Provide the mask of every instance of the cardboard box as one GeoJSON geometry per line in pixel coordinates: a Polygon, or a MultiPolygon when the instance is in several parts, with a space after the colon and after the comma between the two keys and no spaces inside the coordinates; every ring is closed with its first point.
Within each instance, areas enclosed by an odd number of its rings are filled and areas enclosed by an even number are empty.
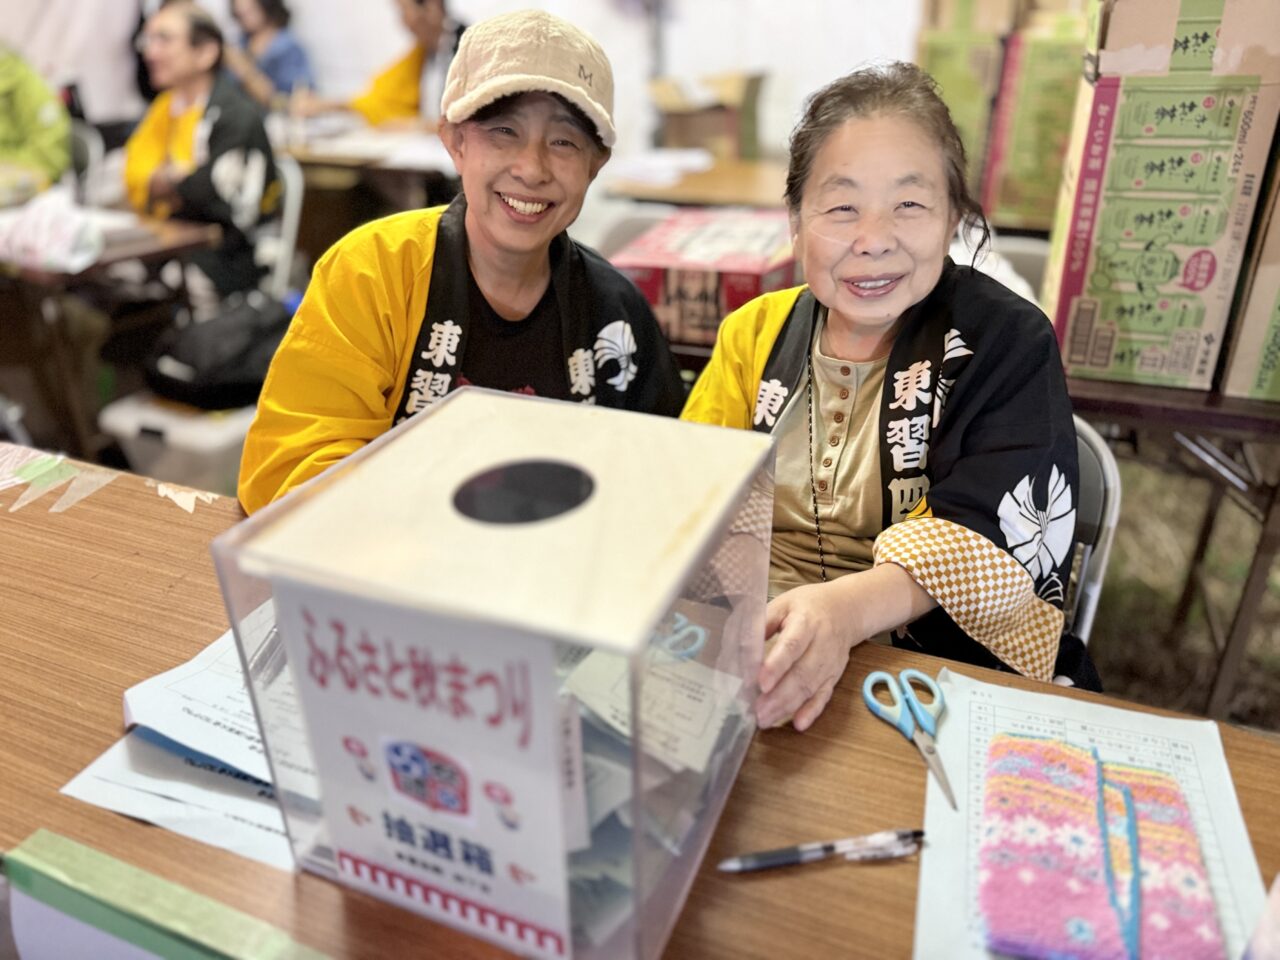
{"type": "MultiPolygon", "coordinates": [[[[1029,0],[926,0],[922,14],[922,25],[928,29],[955,32],[982,32],[1000,35],[1006,34],[1016,27],[1029,5],[1029,0]]],[[[1043,0],[1037,6],[1044,6],[1043,0]]]]}
{"type": "Polygon", "coordinates": [[[656,78],[650,81],[650,96],[660,113],[659,146],[671,148],[703,147],[720,159],[759,159],[759,98],[765,75],[740,72],[731,72],[695,78],[656,78]]]}
{"type": "Polygon", "coordinates": [[[1003,68],[983,164],[982,204],[990,221],[998,227],[1048,230],[1052,226],[1084,53],[1087,23],[1083,14],[1036,11],[1026,25],[1014,32],[1006,42],[1003,68]]]}
{"type": "Polygon", "coordinates": [[[950,112],[965,147],[967,163],[967,180],[971,190],[977,193],[980,187],[993,104],[1000,84],[1003,53],[1003,34],[995,32],[956,31],[951,29],[929,29],[921,32],[916,62],[937,81],[940,93],[950,112]]]}
{"type": "MultiPolygon", "coordinates": [[[[941,94],[963,139],[968,161],[968,183],[975,196],[984,192],[984,172],[992,152],[992,124],[1004,115],[1000,159],[1006,164],[1017,164],[1017,171],[1009,175],[1019,181],[1053,179],[1047,190],[1056,197],[1061,153],[1065,148],[1071,105],[1082,52],[1077,42],[1074,51],[1054,30],[1084,31],[1079,0],[926,0],[917,47],[917,63],[937,81],[941,94]],[[1033,45],[1014,40],[1025,30],[1032,30],[1033,45]],[[1033,124],[1027,123],[1046,107],[1050,115],[1033,124]],[[1046,161],[1040,158],[1056,148],[1057,158],[1046,161]]],[[[1053,200],[1023,200],[1011,182],[1012,208],[1007,226],[1019,226],[1017,210],[1028,205],[1039,212],[1033,218],[1045,229],[1052,217],[1053,200]]]]}
{"type": "Polygon", "coordinates": [[[1255,234],[1257,246],[1250,264],[1250,275],[1243,285],[1222,386],[1223,394],[1244,398],[1280,401],[1280,168],[1272,168],[1271,187],[1264,214],[1257,219],[1255,234]]]}
{"type": "Polygon", "coordinates": [[[1068,370],[1073,376],[1209,390],[1222,343],[1280,104],[1280,50],[1266,48],[1276,32],[1273,0],[1094,0],[1086,75],[1081,81],[1041,300],[1054,321],[1068,370]]]}
{"type": "Polygon", "coordinates": [[[730,312],[763,293],[786,288],[801,283],[791,244],[789,219],[784,211],[721,209],[690,209],[676,212],[628,244],[612,258],[612,263],[633,280],[651,305],[665,334],[675,344],[713,345],[721,321],[730,312]]]}

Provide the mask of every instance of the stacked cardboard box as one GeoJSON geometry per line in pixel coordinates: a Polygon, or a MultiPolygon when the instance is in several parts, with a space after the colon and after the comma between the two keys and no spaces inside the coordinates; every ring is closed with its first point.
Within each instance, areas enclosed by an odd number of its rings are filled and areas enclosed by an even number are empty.
{"type": "Polygon", "coordinates": [[[790,226],[786,212],[705,208],[678,211],[631,242],[611,258],[614,265],[630,277],[651,304],[666,336],[674,344],[713,345],[721,321],[728,313],[765,292],[787,288],[800,282],[790,240],[790,226]]]}
{"type": "Polygon", "coordinates": [[[1086,28],[1084,14],[1040,9],[1029,12],[1024,23],[1006,41],[1002,72],[983,163],[982,203],[989,219],[998,226],[1042,230],[1051,229],[1083,60],[1086,28]]]}
{"type": "Polygon", "coordinates": [[[1280,55],[1275,46],[1275,0],[1092,0],[1090,44],[1063,175],[1042,302],[1054,320],[1069,373],[1083,377],[1208,390],[1222,343],[1280,104],[1280,55]]]}
{"type": "Polygon", "coordinates": [[[760,156],[759,133],[759,101],[764,78],[763,74],[733,72],[694,78],[661,77],[650,80],[650,98],[659,111],[661,119],[658,138],[660,146],[672,148],[703,147],[720,159],[756,160],[760,156]]]}
{"type": "Polygon", "coordinates": [[[1077,0],[927,0],[918,47],[918,63],[935,78],[965,144],[969,162],[968,176],[971,189],[980,197],[990,220],[998,226],[1047,230],[1051,225],[1084,48],[1086,25],[1077,0]]]}
{"type": "Polygon", "coordinates": [[[918,44],[917,63],[936,80],[965,145],[969,164],[968,177],[971,189],[979,191],[992,108],[1000,83],[1004,39],[1017,22],[1026,0],[927,0],[918,44]]]}
{"type": "Polygon", "coordinates": [[[1248,280],[1242,286],[1235,319],[1235,327],[1221,392],[1231,396],[1280,402],[1280,168],[1272,167],[1269,196],[1256,222],[1253,255],[1250,259],[1248,280]]]}

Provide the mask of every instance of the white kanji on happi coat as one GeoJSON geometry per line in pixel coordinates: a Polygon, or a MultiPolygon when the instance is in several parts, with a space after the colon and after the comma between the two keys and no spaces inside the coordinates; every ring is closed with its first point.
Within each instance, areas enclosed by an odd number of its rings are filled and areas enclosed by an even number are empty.
{"type": "Polygon", "coordinates": [[[777,416],[782,409],[789,394],[789,390],[777,379],[771,379],[760,383],[756,400],[754,416],[754,423],[758,425],[763,422],[771,428],[775,425],[777,416]]]}
{"type": "Polygon", "coordinates": [[[451,320],[441,323],[432,323],[427,350],[421,353],[422,359],[436,366],[452,366],[458,361],[456,356],[463,328],[451,320]]]}
{"type": "Polygon", "coordinates": [[[919,475],[910,477],[891,479],[888,484],[891,500],[892,522],[896,522],[906,517],[925,497],[930,487],[930,481],[927,476],[919,475]]]}
{"type": "Polygon", "coordinates": [[[930,415],[926,413],[917,416],[889,421],[886,425],[886,442],[889,446],[895,472],[915,468],[924,469],[927,464],[930,415]]]}
{"type": "Polygon", "coordinates": [[[452,377],[448,374],[419,369],[414,372],[406,405],[406,413],[413,414],[427,407],[448,393],[452,377]]]}
{"type": "Polygon", "coordinates": [[[593,391],[595,384],[595,362],[591,352],[585,348],[578,348],[572,352],[568,359],[568,371],[571,394],[578,394],[589,396],[593,391]]]}
{"type": "Polygon", "coordinates": [[[899,409],[909,412],[915,411],[917,405],[929,405],[932,399],[931,390],[932,377],[930,360],[923,360],[911,364],[906,370],[897,372],[893,375],[895,399],[889,405],[890,409],[899,409]]]}

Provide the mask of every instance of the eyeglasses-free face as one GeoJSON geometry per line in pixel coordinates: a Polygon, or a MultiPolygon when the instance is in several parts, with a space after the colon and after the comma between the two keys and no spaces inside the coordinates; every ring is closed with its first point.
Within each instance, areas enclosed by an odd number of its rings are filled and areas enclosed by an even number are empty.
{"type": "Polygon", "coordinates": [[[889,332],[907,309],[926,297],[938,281],[958,219],[948,197],[944,153],[921,126],[899,115],[849,119],[827,138],[817,153],[804,190],[796,232],[796,251],[811,291],[833,316],[863,333],[889,332]]]}

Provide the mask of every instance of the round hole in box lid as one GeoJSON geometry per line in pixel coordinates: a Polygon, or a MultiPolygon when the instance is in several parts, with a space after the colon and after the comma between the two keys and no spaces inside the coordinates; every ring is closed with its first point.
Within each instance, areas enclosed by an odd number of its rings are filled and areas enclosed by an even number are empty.
{"type": "Polygon", "coordinates": [[[455,508],[465,516],[482,522],[500,524],[530,523],[554,517],[575,509],[590,497],[594,489],[594,482],[589,474],[577,467],[567,463],[546,460],[515,461],[488,469],[464,481],[456,491],[453,500],[455,508]]]}

